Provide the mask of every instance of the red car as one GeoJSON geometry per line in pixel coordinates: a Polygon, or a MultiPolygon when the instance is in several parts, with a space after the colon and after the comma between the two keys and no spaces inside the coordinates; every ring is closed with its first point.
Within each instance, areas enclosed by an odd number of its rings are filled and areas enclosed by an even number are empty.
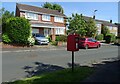
{"type": "Polygon", "coordinates": [[[95,47],[98,48],[101,46],[100,42],[99,42],[93,38],[80,38],[79,41],[79,47],[81,48],[82,47],[86,49],[95,47]]]}

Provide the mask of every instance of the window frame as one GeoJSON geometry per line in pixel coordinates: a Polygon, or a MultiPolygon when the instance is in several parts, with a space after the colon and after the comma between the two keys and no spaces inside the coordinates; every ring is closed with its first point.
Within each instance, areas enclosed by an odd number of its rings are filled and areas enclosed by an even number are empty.
{"type": "Polygon", "coordinates": [[[56,30],[55,34],[62,34],[63,36],[64,32],[64,29],[60,28],[56,28],[56,30]]]}
{"type": "Polygon", "coordinates": [[[26,16],[25,14],[26,18],[27,19],[34,20],[38,20],[38,14],[30,12],[25,12],[26,16]]]}
{"type": "Polygon", "coordinates": [[[45,21],[51,21],[51,16],[46,14],[43,14],[42,16],[42,20],[45,21]]]}
{"type": "Polygon", "coordinates": [[[64,23],[64,18],[63,17],[55,16],[54,18],[54,22],[64,23]]]}

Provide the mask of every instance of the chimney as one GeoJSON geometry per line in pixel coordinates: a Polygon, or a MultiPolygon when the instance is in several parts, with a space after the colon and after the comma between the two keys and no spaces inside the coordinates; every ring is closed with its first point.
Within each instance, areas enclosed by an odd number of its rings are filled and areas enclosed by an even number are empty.
{"type": "Polygon", "coordinates": [[[110,23],[112,23],[112,20],[110,20],[110,23]]]}
{"type": "Polygon", "coordinates": [[[94,14],[93,19],[95,19],[95,15],[94,14]]]}

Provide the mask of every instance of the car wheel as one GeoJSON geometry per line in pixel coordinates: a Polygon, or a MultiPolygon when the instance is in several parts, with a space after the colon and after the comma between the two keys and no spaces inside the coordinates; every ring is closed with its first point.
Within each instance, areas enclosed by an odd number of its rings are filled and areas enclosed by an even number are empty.
{"type": "Polygon", "coordinates": [[[101,46],[99,45],[96,47],[99,48],[101,46]]]}
{"type": "Polygon", "coordinates": [[[88,49],[90,47],[87,45],[86,44],[85,49],[88,49]]]}

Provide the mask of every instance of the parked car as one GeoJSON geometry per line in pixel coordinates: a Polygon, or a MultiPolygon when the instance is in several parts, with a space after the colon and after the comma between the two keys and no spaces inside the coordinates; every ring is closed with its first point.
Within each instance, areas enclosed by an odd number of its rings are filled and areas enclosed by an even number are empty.
{"type": "Polygon", "coordinates": [[[48,46],[49,41],[45,36],[37,33],[34,33],[32,34],[35,39],[36,43],[41,45],[42,44],[47,44],[48,46]]]}
{"type": "Polygon", "coordinates": [[[99,42],[93,38],[80,38],[79,41],[79,47],[82,48],[88,49],[89,48],[95,48],[93,47],[99,48],[101,46],[100,42],[99,42]]]}

